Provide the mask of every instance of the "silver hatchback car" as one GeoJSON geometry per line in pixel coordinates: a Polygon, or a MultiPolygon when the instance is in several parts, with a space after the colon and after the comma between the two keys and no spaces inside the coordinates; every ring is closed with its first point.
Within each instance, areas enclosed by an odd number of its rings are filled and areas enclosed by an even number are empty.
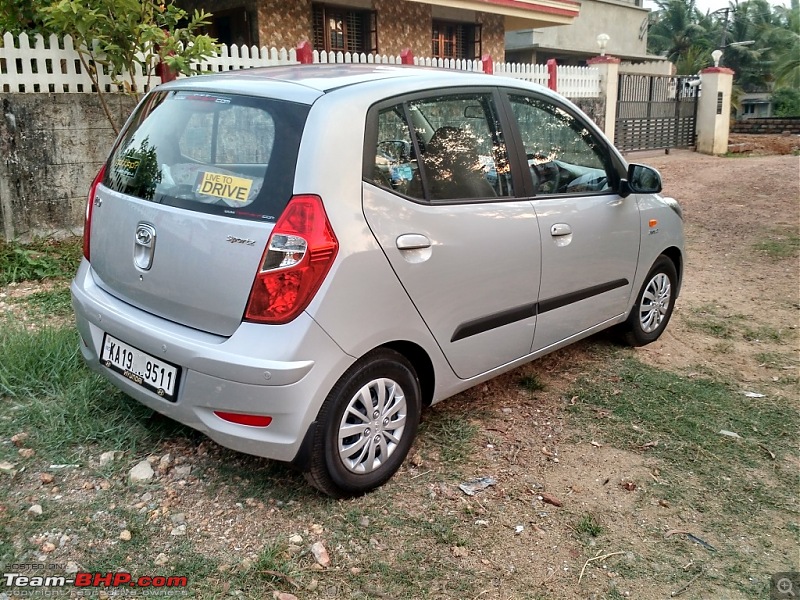
{"type": "Polygon", "coordinates": [[[85,361],[133,398],[237,451],[294,463],[320,491],[339,497],[361,494],[385,483],[401,465],[415,437],[422,408],[609,326],[619,326],[634,346],[657,340],[668,323],[680,287],[684,254],[681,209],[676,201],[660,196],[661,176],[649,167],[627,163],[598,128],[570,102],[539,86],[495,76],[401,67],[332,65],[257,69],[175,81],[149,92],[132,115],[91,187],[87,205],[83,261],[71,287],[85,361]]]}

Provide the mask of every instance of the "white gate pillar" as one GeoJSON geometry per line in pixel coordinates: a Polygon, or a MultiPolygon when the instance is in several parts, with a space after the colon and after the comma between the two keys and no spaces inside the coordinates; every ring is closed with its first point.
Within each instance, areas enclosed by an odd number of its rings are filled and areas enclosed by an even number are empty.
{"type": "Polygon", "coordinates": [[[612,56],[604,55],[588,58],[587,65],[599,69],[600,79],[600,96],[605,102],[605,108],[603,128],[605,134],[612,143],[614,143],[616,114],[618,99],[619,73],[619,67],[621,59],[612,56]]]}
{"type": "Polygon", "coordinates": [[[698,100],[696,124],[697,144],[697,152],[715,155],[727,153],[730,121],[732,82],[734,71],[724,67],[709,67],[700,72],[701,86],[700,96],[698,100]]]}

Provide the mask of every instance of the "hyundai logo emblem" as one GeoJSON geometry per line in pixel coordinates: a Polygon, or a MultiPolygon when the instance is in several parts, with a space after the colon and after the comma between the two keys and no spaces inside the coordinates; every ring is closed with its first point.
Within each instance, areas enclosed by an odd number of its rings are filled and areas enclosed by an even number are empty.
{"type": "Polygon", "coordinates": [[[154,227],[147,223],[139,223],[135,232],[134,257],[134,263],[136,267],[142,270],[149,270],[152,265],[156,236],[156,232],[154,227]]]}
{"type": "Polygon", "coordinates": [[[146,225],[139,225],[136,232],[136,241],[138,245],[149,247],[151,244],[154,234],[154,232],[150,226],[146,225]]]}

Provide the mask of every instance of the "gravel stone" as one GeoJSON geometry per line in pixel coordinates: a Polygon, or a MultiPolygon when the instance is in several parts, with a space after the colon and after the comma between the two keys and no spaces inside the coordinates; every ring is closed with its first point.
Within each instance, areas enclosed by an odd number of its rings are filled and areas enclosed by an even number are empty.
{"type": "Polygon", "coordinates": [[[155,474],[150,464],[146,460],[139,463],[129,471],[129,479],[131,483],[146,483],[151,481],[155,474]]]}
{"type": "Polygon", "coordinates": [[[177,466],[173,469],[173,476],[179,479],[183,478],[188,477],[191,472],[192,468],[190,465],[183,465],[177,466]]]}
{"type": "Polygon", "coordinates": [[[317,563],[324,568],[330,567],[331,562],[330,558],[326,549],[323,543],[318,541],[314,543],[311,547],[311,551],[317,563]]]}

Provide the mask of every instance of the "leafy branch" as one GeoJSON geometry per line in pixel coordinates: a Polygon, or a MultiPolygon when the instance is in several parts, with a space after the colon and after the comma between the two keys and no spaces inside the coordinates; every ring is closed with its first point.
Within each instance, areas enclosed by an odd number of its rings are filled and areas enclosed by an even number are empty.
{"type": "Polygon", "coordinates": [[[107,104],[98,75],[98,65],[102,66],[115,85],[122,87],[124,91],[138,97],[141,92],[136,79],[137,71],[147,78],[145,87],[149,87],[157,65],[162,62],[175,73],[191,74],[190,63],[217,53],[216,41],[199,31],[210,22],[210,14],[196,9],[191,16],[169,0],[95,0],[89,3],[79,0],[60,0],[42,9],[44,27],[59,34],[72,36],[82,64],[91,79],[112,128],[118,134],[119,128],[107,104]]]}

